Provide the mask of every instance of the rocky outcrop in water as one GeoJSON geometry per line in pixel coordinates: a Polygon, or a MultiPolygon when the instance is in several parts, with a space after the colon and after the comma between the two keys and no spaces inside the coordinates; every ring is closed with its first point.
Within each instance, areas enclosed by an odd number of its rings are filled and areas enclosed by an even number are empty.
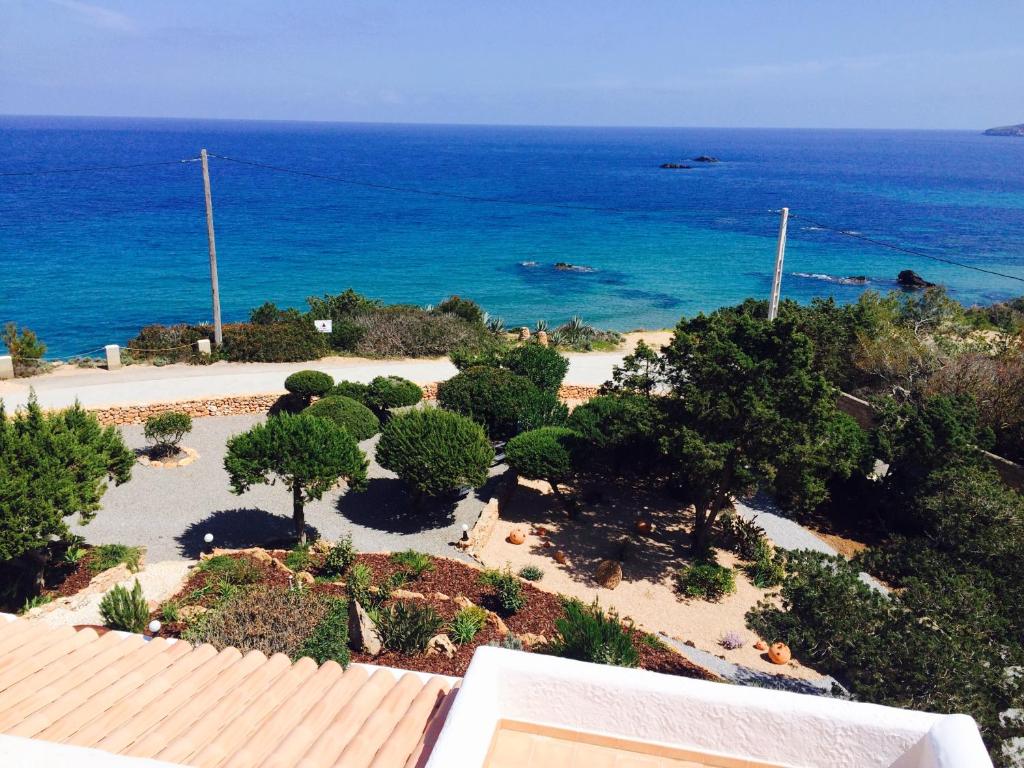
{"type": "Polygon", "coordinates": [[[720,162],[719,159],[713,156],[704,155],[700,155],[692,159],[694,162],[709,163],[716,163],[720,162]]]}
{"type": "Polygon", "coordinates": [[[693,167],[687,164],[673,163],[662,163],[659,167],[663,169],[689,169],[693,167]]]}
{"type": "Polygon", "coordinates": [[[897,282],[903,289],[917,290],[935,286],[935,283],[929,282],[925,280],[915,272],[911,270],[902,270],[897,277],[897,282]]]}
{"type": "Polygon", "coordinates": [[[991,128],[984,131],[984,135],[991,136],[1003,136],[1024,137],[1024,123],[1021,124],[991,128]]]}

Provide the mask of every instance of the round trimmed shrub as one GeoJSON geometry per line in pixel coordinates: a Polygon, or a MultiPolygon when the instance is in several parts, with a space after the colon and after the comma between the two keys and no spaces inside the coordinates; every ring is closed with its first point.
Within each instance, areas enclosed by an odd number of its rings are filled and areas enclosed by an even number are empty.
{"type": "Polygon", "coordinates": [[[397,376],[375,377],[368,385],[364,401],[366,405],[382,410],[416,405],[422,398],[422,390],[418,385],[407,379],[397,376]]]}
{"type": "Polygon", "coordinates": [[[658,419],[657,407],[649,398],[626,394],[597,396],[574,409],[567,419],[566,425],[580,436],[578,459],[584,462],[611,468],[617,472],[632,468],[646,468],[657,459],[658,451],[656,423],[658,419]]]}
{"type": "Polygon", "coordinates": [[[505,440],[526,429],[560,423],[565,417],[566,410],[553,393],[539,390],[531,381],[508,370],[485,367],[474,367],[461,372],[438,387],[438,402],[446,409],[468,417],[483,425],[491,440],[505,440]]]}
{"type": "Polygon", "coordinates": [[[365,404],[368,389],[368,385],[360,382],[349,381],[345,380],[336,383],[332,389],[327,394],[327,396],[341,396],[350,398],[359,402],[365,404]]]}
{"type": "Polygon", "coordinates": [[[514,373],[525,377],[540,389],[557,393],[568,370],[568,360],[552,347],[546,347],[536,343],[527,343],[512,349],[504,356],[503,365],[514,373]]]}
{"type": "Polygon", "coordinates": [[[701,598],[710,601],[716,602],[736,590],[735,576],[733,570],[713,562],[699,562],[692,565],[682,567],[675,572],[675,579],[678,590],[687,597],[701,598]]]}
{"type": "Polygon", "coordinates": [[[308,400],[315,396],[323,398],[334,386],[333,378],[324,372],[312,370],[303,370],[290,375],[286,379],[284,385],[288,392],[308,400]]]}
{"type": "Polygon", "coordinates": [[[436,408],[428,408],[398,414],[385,425],[376,452],[376,460],[381,466],[394,472],[420,495],[436,496],[468,486],[479,487],[486,481],[489,469],[494,457],[494,451],[480,426],[468,418],[436,408]]]}
{"type": "Polygon", "coordinates": [[[184,435],[192,430],[192,420],[189,414],[177,411],[170,411],[147,418],[144,427],[144,437],[153,443],[156,452],[166,454],[172,454],[177,452],[179,444],[184,435]]]}
{"type": "Polygon", "coordinates": [[[573,469],[573,446],[577,436],[571,429],[548,426],[524,432],[509,440],[505,448],[505,456],[510,467],[523,478],[548,481],[553,487],[571,476],[573,469]]]}
{"type": "Polygon", "coordinates": [[[321,418],[325,418],[343,427],[358,441],[366,440],[376,434],[380,429],[380,422],[378,418],[371,410],[361,403],[348,397],[332,395],[321,399],[304,409],[304,413],[321,418]]]}

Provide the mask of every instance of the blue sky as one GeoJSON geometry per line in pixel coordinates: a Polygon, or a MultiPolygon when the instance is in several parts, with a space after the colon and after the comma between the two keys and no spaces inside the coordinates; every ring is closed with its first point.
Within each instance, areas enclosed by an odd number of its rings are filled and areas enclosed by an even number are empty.
{"type": "Polygon", "coordinates": [[[366,121],[596,125],[974,128],[1024,121],[1024,3],[1019,0],[841,0],[792,1],[680,0],[504,0],[0,0],[0,113],[366,121]]]}

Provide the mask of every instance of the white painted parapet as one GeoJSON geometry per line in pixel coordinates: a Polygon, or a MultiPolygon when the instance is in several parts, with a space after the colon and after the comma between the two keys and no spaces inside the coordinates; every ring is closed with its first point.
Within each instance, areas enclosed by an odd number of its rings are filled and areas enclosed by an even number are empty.
{"type": "Polygon", "coordinates": [[[108,370],[116,370],[122,367],[119,345],[115,344],[105,345],[106,362],[108,370]]]}
{"type": "Polygon", "coordinates": [[[0,766],[7,768],[56,768],[60,766],[74,766],[74,768],[174,768],[180,765],[150,759],[125,756],[89,748],[0,734],[0,766]]]}
{"type": "Polygon", "coordinates": [[[13,358],[9,355],[0,356],[0,380],[11,379],[15,378],[13,363],[13,358]]]}

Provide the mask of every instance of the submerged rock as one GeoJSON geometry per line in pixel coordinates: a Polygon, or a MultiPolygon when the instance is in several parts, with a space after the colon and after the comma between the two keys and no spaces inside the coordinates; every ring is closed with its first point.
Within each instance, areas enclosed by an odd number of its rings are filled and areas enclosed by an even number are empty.
{"type": "Polygon", "coordinates": [[[692,159],[694,162],[709,163],[716,163],[720,162],[719,159],[713,156],[704,155],[700,155],[692,159]]]}
{"type": "Polygon", "coordinates": [[[691,165],[676,163],[664,163],[659,166],[662,169],[689,169],[693,167],[691,165]]]}

